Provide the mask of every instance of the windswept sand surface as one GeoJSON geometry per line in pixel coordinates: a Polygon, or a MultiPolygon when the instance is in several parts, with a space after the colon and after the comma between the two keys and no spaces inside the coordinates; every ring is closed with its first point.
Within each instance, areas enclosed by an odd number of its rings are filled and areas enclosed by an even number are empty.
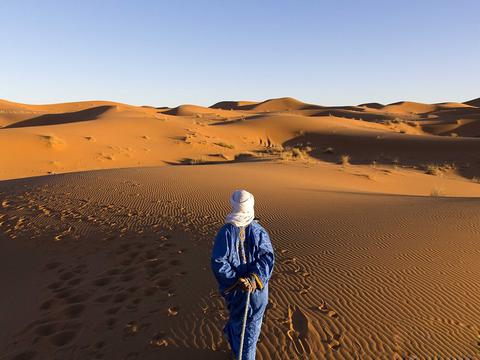
{"type": "MultiPolygon", "coordinates": [[[[380,192],[393,191],[394,185],[436,177],[411,170],[396,170],[373,181],[354,173],[365,171],[361,166],[313,166],[300,162],[279,163],[254,162],[248,163],[105,170],[0,182],[0,242],[2,257],[0,264],[1,296],[0,359],[228,359],[221,329],[227,315],[209,268],[209,255],[213,238],[228,209],[228,196],[233,189],[243,187],[256,194],[257,214],[270,233],[277,255],[277,263],[271,285],[271,296],[258,349],[258,359],[478,359],[480,335],[480,199],[374,194],[376,186],[380,192]]],[[[478,185],[455,175],[446,186],[465,185],[473,195],[478,185]]],[[[460,145],[455,139],[444,138],[456,146],[470,146],[468,140],[460,145]]],[[[400,191],[411,191],[404,184],[400,191]]]]}

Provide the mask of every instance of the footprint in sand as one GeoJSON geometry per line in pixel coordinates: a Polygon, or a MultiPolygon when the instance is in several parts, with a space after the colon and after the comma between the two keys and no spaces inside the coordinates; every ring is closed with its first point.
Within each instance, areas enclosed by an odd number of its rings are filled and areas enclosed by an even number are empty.
{"type": "Polygon", "coordinates": [[[174,266],[178,266],[181,265],[181,261],[179,260],[173,259],[175,260],[171,260],[170,263],[170,265],[174,266]]]}
{"type": "Polygon", "coordinates": [[[75,278],[71,280],[66,284],[69,286],[75,286],[81,283],[84,280],[81,278],[75,278]]]}
{"type": "Polygon", "coordinates": [[[49,310],[55,303],[55,299],[50,299],[45,301],[40,305],[40,309],[43,310],[49,310]]]}
{"type": "Polygon", "coordinates": [[[54,345],[58,347],[63,347],[63,346],[68,344],[76,337],[77,333],[74,331],[70,331],[66,330],[68,331],[63,331],[55,334],[50,337],[50,342],[54,345]]]}
{"type": "Polygon", "coordinates": [[[328,334],[327,343],[329,348],[333,350],[337,350],[341,345],[341,344],[340,340],[342,339],[342,335],[340,334],[328,334]]]}
{"type": "Polygon", "coordinates": [[[77,318],[82,314],[86,307],[82,304],[73,304],[64,309],[64,315],[69,319],[73,319],[77,318]]]}
{"type": "Polygon", "coordinates": [[[119,293],[118,293],[114,296],[113,301],[115,303],[120,303],[125,301],[129,296],[127,292],[121,292],[119,293]]]}
{"type": "Polygon", "coordinates": [[[161,279],[156,282],[156,286],[162,288],[167,288],[172,284],[173,280],[169,278],[164,278],[166,279],[161,279]]]}
{"type": "Polygon", "coordinates": [[[124,329],[124,333],[129,336],[134,335],[139,332],[140,328],[140,324],[139,323],[135,321],[130,321],[132,322],[127,323],[124,329]]]}
{"type": "Polygon", "coordinates": [[[160,347],[164,347],[168,346],[168,342],[165,338],[165,334],[162,332],[158,332],[160,333],[155,334],[150,342],[151,345],[153,346],[160,347]]]}
{"type": "Polygon", "coordinates": [[[173,307],[169,307],[167,313],[168,311],[168,316],[177,316],[179,311],[179,308],[176,306],[171,306],[173,307]]]}
{"type": "Polygon", "coordinates": [[[56,332],[58,331],[59,324],[57,323],[47,323],[45,324],[40,325],[35,329],[35,333],[39,336],[43,337],[50,336],[56,332]]]}
{"type": "Polygon", "coordinates": [[[47,288],[51,290],[55,290],[59,289],[62,285],[62,282],[56,281],[58,282],[55,282],[47,286],[47,288]]]}
{"type": "Polygon", "coordinates": [[[58,266],[63,265],[59,262],[53,262],[46,264],[44,268],[47,271],[52,270],[56,268],[58,268],[58,266]]]}
{"type": "Polygon", "coordinates": [[[324,314],[330,317],[334,318],[338,317],[338,315],[336,311],[331,308],[327,306],[326,302],[322,299],[319,305],[313,308],[315,310],[319,311],[324,314]]]}
{"type": "Polygon", "coordinates": [[[296,353],[301,356],[304,355],[311,355],[311,349],[309,344],[307,338],[309,334],[309,320],[307,316],[296,306],[289,305],[288,309],[288,313],[287,322],[289,326],[289,330],[287,332],[287,336],[291,341],[293,347],[296,353]]]}
{"type": "Polygon", "coordinates": [[[99,287],[103,287],[110,284],[113,280],[113,277],[104,277],[94,280],[93,283],[94,285],[99,287]]]}
{"type": "Polygon", "coordinates": [[[73,295],[73,293],[71,289],[65,289],[55,294],[55,298],[60,299],[64,299],[73,295]]]}
{"type": "Polygon", "coordinates": [[[74,276],[75,275],[71,272],[65,272],[63,273],[59,276],[60,281],[61,280],[69,280],[73,278],[74,276]]]}
{"type": "Polygon", "coordinates": [[[311,291],[312,286],[308,285],[306,285],[300,290],[300,294],[305,294],[309,292],[310,289],[311,291]]]}

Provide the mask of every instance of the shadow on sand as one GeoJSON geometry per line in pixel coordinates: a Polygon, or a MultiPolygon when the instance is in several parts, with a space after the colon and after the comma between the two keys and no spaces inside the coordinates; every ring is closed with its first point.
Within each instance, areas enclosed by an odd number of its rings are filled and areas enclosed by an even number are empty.
{"type": "Polygon", "coordinates": [[[54,114],[45,114],[40,116],[25,120],[17,122],[8,126],[4,127],[4,129],[11,128],[17,128],[33,126],[39,126],[56,125],[69,123],[76,122],[88,121],[97,119],[101,115],[107,111],[116,107],[114,106],[105,105],[82,110],[74,112],[54,114]]]}

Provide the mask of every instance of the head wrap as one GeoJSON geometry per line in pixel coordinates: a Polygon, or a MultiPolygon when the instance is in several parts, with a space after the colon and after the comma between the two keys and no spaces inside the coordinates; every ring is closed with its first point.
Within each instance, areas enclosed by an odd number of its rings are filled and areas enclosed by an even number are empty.
{"type": "Polygon", "coordinates": [[[238,227],[246,226],[252,222],[254,218],[254,196],[250,193],[245,190],[235,190],[230,198],[230,202],[232,206],[232,211],[226,218],[226,222],[234,225],[238,227]]]}

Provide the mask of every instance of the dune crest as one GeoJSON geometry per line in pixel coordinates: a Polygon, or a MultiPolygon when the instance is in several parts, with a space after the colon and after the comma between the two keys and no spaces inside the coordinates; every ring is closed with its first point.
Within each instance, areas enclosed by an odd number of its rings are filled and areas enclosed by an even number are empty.
{"type": "Polygon", "coordinates": [[[471,106],[473,106],[479,108],[480,106],[480,98],[478,98],[468,101],[464,102],[464,104],[471,106]]]}

